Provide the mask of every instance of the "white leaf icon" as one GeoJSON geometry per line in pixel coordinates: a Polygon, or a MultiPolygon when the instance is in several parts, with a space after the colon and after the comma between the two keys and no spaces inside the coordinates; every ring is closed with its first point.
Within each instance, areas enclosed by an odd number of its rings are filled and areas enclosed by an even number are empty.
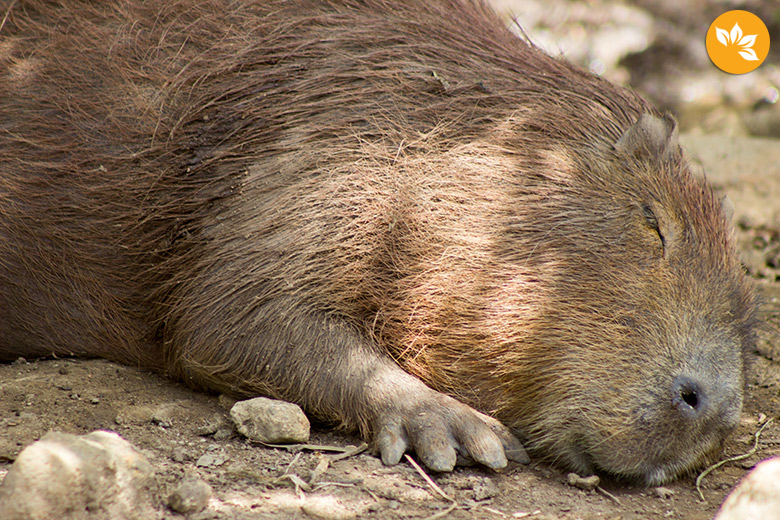
{"type": "Polygon", "coordinates": [[[742,48],[738,50],[738,54],[744,59],[748,61],[759,61],[755,52],[752,48],[758,35],[744,35],[742,30],[736,22],[730,32],[715,26],[716,36],[719,42],[725,46],[735,45],[742,48]]]}
{"type": "Polygon", "coordinates": [[[758,58],[755,52],[752,48],[746,48],[746,49],[739,51],[740,56],[742,56],[745,60],[750,61],[758,61],[758,58]]]}
{"type": "Polygon", "coordinates": [[[746,47],[753,47],[757,35],[746,35],[737,43],[739,46],[746,47]]]}
{"type": "Polygon", "coordinates": [[[743,34],[741,29],[738,25],[736,22],[730,33],[730,38],[731,42],[737,42],[741,39],[743,34]]]}
{"type": "Polygon", "coordinates": [[[716,27],[716,33],[718,41],[724,45],[724,46],[728,46],[729,42],[729,35],[727,31],[723,29],[716,27]]]}

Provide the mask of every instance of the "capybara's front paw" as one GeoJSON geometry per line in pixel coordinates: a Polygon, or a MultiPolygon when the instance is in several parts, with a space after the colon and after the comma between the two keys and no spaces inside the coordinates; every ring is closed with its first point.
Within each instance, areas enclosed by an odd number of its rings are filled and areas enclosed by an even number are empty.
{"type": "Polygon", "coordinates": [[[431,390],[428,395],[401,403],[396,402],[391,410],[387,410],[377,418],[375,443],[384,463],[390,465],[397,464],[406,451],[414,451],[422,462],[430,469],[436,471],[451,471],[456,465],[474,461],[495,469],[505,468],[508,459],[525,464],[529,459],[522,445],[512,433],[500,422],[452,398],[431,390]]]}

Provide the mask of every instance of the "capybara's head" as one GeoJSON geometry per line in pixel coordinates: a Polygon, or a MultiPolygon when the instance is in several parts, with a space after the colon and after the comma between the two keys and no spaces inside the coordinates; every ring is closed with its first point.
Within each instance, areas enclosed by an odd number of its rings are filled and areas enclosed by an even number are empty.
{"type": "Polygon", "coordinates": [[[591,147],[541,151],[540,187],[532,193],[518,194],[521,218],[507,224],[503,243],[505,259],[523,266],[506,290],[511,302],[503,319],[507,351],[501,368],[505,391],[495,413],[524,436],[530,447],[584,473],[600,471],[655,485],[701,465],[718,452],[725,437],[738,424],[743,398],[745,350],[752,344],[755,298],[734,250],[727,212],[703,178],[692,175],[677,143],[676,124],[671,118],[644,114],[607,151],[597,152],[591,147]],[[538,306],[528,315],[512,319],[513,308],[524,309],[531,300],[538,306]],[[512,282],[521,287],[527,279],[530,283],[511,297],[512,282]]]}
{"type": "MultiPolygon", "coordinates": [[[[482,194],[503,207],[494,213],[491,264],[485,277],[474,268],[469,291],[461,291],[464,309],[450,312],[450,325],[435,332],[434,345],[414,350],[407,365],[423,378],[494,415],[515,430],[532,453],[586,474],[598,472],[648,484],[659,484],[702,465],[717,454],[726,436],[738,425],[743,400],[744,353],[752,343],[756,299],[735,252],[728,213],[703,176],[692,174],[678,143],[676,125],[671,117],[644,113],[633,126],[616,130],[612,143],[596,137],[579,141],[530,136],[526,120],[486,138],[503,158],[474,175],[499,175],[508,181],[493,193],[482,194]]],[[[425,341],[406,337],[405,345],[425,341]]],[[[421,297],[415,300],[418,309],[425,307],[421,297]]]]}

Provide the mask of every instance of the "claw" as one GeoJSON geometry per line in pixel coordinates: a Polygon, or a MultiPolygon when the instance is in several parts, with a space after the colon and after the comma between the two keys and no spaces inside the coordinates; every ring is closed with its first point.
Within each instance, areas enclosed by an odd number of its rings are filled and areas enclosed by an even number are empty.
{"type": "Polygon", "coordinates": [[[508,459],[521,464],[529,464],[530,459],[526,451],[519,441],[513,437],[510,444],[504,443],[504,452],[507,458],[508,459]]]}
{"type": "Polygon", "coordinates": [[[382,462],[386,465],[394,465],[398,463],[408,448],[408,443],[400,427],[396,425],[392,426],[383,426],[376,440],[378,449],[381,455],[382,462]]]}
{"type": "Polygon", "coordinates": [[[409,407],[394,407],[393,412],[380,417],[379,431],[375,438],[375,444],[385,465],[398,464],[406,451],[414,450],[419,458],[429,469],[439,472],[451,472],[456,465],[472,465],[476,462],[496,470],[504,469],[510,460],[527,464],[529,459],[522,445],[508,429],[498,421],[473,409],[451,398],[427,389],[429,396],[414,395],[415,399],[407,401],[415,404],[409,407]]]}

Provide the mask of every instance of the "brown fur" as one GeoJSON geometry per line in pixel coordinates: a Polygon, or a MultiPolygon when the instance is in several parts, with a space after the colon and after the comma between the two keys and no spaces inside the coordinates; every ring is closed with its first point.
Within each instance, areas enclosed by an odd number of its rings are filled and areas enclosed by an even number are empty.
{"type": "MultiPolygon", "coordinates": [[[[383,422],[384,414],[409,416],[402,386],[415,386],[415,399],[461,409],[402,378],[387,357],[430,386],[503,421],[538,453],[581,471],[600,470],[657,483],[695,466],[715,451],[738,417],[743,379],[742,351],[751,341],[755,302],[738,263],[724,214],[708,185],[690,175],[670,129],[634,124],[641,114],[660,115],[637,95],[544,54],[516,37],[482,3],[454,0],[287,2],[121,0],[116,2],[8,0],[1,2],[0,55],[0,356],[61,354],[96,355],[160,370],[198,386],[240,395],[266,394],[299,402],[312,413],[375,437],[400,419],[383,422]],[[675,377],[691,378],[720,400],[696,422],[681,418],[671,387],[675,377]]],[[[403,441],[426,453],[426,427],[404,423],[403,441]]]]}

